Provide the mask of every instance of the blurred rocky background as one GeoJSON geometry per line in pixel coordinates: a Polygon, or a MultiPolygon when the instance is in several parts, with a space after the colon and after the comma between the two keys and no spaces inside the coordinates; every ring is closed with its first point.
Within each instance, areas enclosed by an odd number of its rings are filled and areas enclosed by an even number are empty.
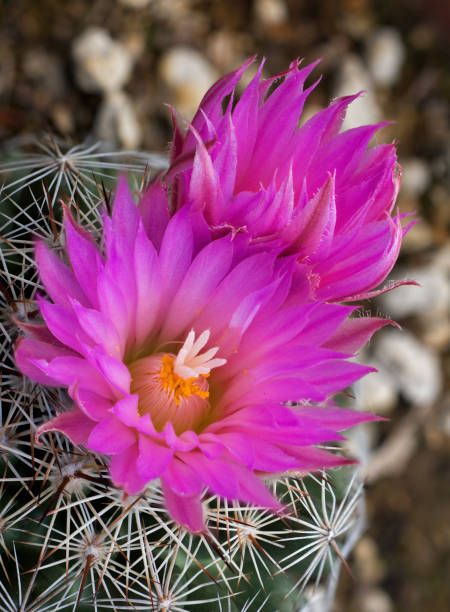
{"type": "Polygon", "coordinates": [[[370,528],[355,550],[351,564],[355,577],[342,576],[336,604],[336,612],[446,611],[450,609],[450,254],[449,144],[450,40],[450,4],[444,0],[203,0],[1,0],[0,7],[0,137],[3,142],[20,144],[27,136],[50,132],[74,144],[92,136],[124,148],[164,152],[171,134],[170,113],[164,103],[171,103],[189,120],[205,91],[220,75],[237,67],[245,58],[256,53],[267,57],[266,75],[283,70],[298,55],[308,62],[321,56],[322,85],[312,93],[305,114],[316,112],[334,97],[365,89],[365,95],[352,105],[345,127],[388,119],[394,122],[383,130],[380,141],[398,140],[399,159],[403,167],[403,185],[398,204],[402,213],[413,213],[422,219],[406,236],[400,261],[391,279],[415,278],[422,287],[403,287],[366,306],[401,323],[403,333],[394,328],[379,333],[362,357],[380,370],[363,382],[357,392],[363,409],[375,411],[391,420],[371,430],[373,454],[367,473],[370,528]]]}

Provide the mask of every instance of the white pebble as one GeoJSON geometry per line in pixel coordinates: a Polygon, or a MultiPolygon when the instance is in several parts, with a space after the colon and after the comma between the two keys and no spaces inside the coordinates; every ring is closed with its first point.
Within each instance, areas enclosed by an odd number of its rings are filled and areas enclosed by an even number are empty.
{"type": "Polygon", "coordinates": [[[439,359],[436,352],[427,347],[417,340],[413,334],[405,330],[387,330],[379,334],[375,348],[375,359],[381,363],[390,374],[405,398],[414,405],[422,405],[433,404],[441,392],[442,384],[442,377],[439,359]]]}
{"type": "Polygon", "coordinates": [[[398,396],[396,383],[385,369],[381,363],[362,358],[361,362],[368,366],[375,367],[378,371],[369,374],[360,380],[354,388],[360,410],[383,415],[389,414],[396,405],[398,396]]]}
{"type": "Polygon", "coordinates": [[[187,47],[180,46],[171,49],[162,56],[159,66],[159,73],[163,81],[172,91],[174,95],[174,102],[179,112],[187,118],[191,118],[195,112],[204,94],[218,78],[218,74],[205,57],[195,50],[187,47]]]}
{"type": "Polygon", "coordinates": [[[375,83],[382,87],[389,87],[394,85],[398,80],[405,57],[405,48],[399,32],[393,28],[386,27],[378,30],[368,39],[366,53],[367,62],[371,73],[375,83]]]}
{"type": "Polygon", "coordinates": [[[149,6],[152,0],[119,0],[120,4],[121,4],[127,7],[138,9],[147,8],[145,7],[149,6]]]}
{"type": "Polygon", "coordinates": [[[76,78],[81,88],[89,92],[113,92],[121,89],[129,79],[133,65],[133,57],[129,50],[121,43],[111,38],[108,32],[101,28],[91,27],[81,34],[73,43],[72,51],[76,67],[76,78]]]}
{"type": "Polygon", "coordinates": [[[343,57],[339,65],[339,69],[336,86],[333,92],[333,97],[338,97],[345,96],[359,92],[364,91],[348,108],[346,116],[343,125],[343,129],[348,129],[378,122],[381,116],[381,113],[375,98],[373,90],[373,84],[367,69],[359,57],[353,54],[349,54],[343,57]]]}
{"type": "Polygon", "coordinates": [[[402,286],[377,298],[384,312],[390,317],[399,319],[412,315],[417,315],[423,318],[436,316],[449,311],[450,307],[450,279],[443,269],[435,265],[414,268],[410,267],[396,270],[396,278],[414,280],[421,286],[402,286]]]}
{"type": "Polygon", "coordinates": [[[257,20],[263,25],[270,26],[280,25],[286,22],[288,18],[288,10],[284,0],[257,0],[254,5],[254,13],[257,20]]]}
{"type": "Polygon", "coordinates": [[[409,158],[401,161],[402,171],[402,189],[414,196],[419,196],[423,194],[427,188],[430,182],[430,171],[425,161],[419,158],[409,158]]]}
{"type": "Polygon", "coordinates": [[[141,129],[137,119],[134,107],[130,99],[124,92],[119,91],[112,93],[105,97],[98,113],[95,129],[96,136],[103,141],[113,143],[119,142],[122,147],[126,149],[137,149],[141,141],[141,129]]]}

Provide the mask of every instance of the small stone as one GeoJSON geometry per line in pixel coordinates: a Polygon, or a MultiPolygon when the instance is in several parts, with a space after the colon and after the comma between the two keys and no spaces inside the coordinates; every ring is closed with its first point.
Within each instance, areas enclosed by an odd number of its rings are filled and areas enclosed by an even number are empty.
{"type": "Polygon", "coordinates": [[[356,545],[354,552],[355,562],[358,569],[358,579],[361,579],[365,583],[369,583],[376,584],[382,580],[386,572],[385,566],[380,558],[376,543],[370,536],[363,536],[356,545]]]}
{"type": "MultiPolygon", "coordinates": [[[[415,406],[410,409],[397,425],[393,427],[391,433],[371,455],[370,460],[364,467],[364,477],[367,483],[373,483],[382,478],[400,476],[407,469],[411,459],[417,451],[420,437],[434,407],[421,401],[416,401],[415,406]]],[[[411,500],[408,494],[400,489],[393,491],[393,495],[387,501],[390,507],[407,514],[411,508],[411,500]]],[[[400,376],[396,378],[401,383],[400,376]]]]}
{"type": "Polygon", "coordinates": [[[437,400],[442,388],[442,377],[439,359],[435,351],[418,341],[412,333],[405,330],[392,329],[381,332],[377,339],[374,351],[374,358],[382,364],[385,370],[390,372],[392,378],[407,401],[414,405],[431,405],[437,400]]]}
{"type": "Polygon", "coordinates": [[[179,112],[187,118],[191,118],[198,107],[204,94],[218,78],[218,74],[205,57],[193,49],[179,46],[171,49],[162,56],[159,65],[159,73],[163,81],[172,91],[174,95],[174,102],[179,112]]]}
{"type": "Polygon", "coordinates": [[[64,92],[66,85],[63,68],[60,60],[57,56],[49,54],[46,50],[39,48],[32,48],[25,53],[22,64],[25,75],[40,87],[51,93],[55,96],[61,96],[64,92]]]}
{"type": "Polygon", "coordinates": [[[429,168],[425,161],[419,158],[409,158],[401,161],[402,171],[402,189],[406,191],[413,196],[420,196],[426,191],[431,179],[429,168]]]}
{"type": "MultiPolygon", "coordinates": [[[[420,219],[420,221],[411,227],[403,238],[402,243],[402,249],[403,253],[414,253],[422,251],[432,246],[434,242],[434,236],[433,229],[425,219],[420,219]]],[[[400,198],[400,208],[404,200],[403,195],[400,198]]],[[[420,206],[416,202],[415,211],[419,210],[420,206]]]]}
{"type": "Polygon", "coordinates": [[[348,129],[378,122],[380,118],[381,113],[375,98],[373,90],[373,84],[367,69],[359,57],[352,54],[348,54],[343,57],[338,71],[336,87],[333,92],[333,97],[339,97],[363,91],[363,93],[354,101],[349,105],[343,125],[343,129],[348,129]]]}
{"type": "Polygon", "coordinates": [[[366,57],[369,68],[376,85],[383,87],[391,87],[397,83],[405,57],[405,48],[401,37],[397,29],[386,27],[378,30],[368,39],[366,53],[366,57]]]}
{"type": "Polygon", "coordinates": [[[365,592],[358,601],[358,610],[361,612],[394,612],[394,606],[392,601],[386,592],[378,588],[372,588],[365,592]]]}
{"type": "Polygon", "coordinates": [[[319,585],[316,585],[313,587],[306,585],[304,593],[305,601],[302,605],[301,610],[303,612],[327,612],[329,609],[329,602],[327,597],[327,593],[324,587],[319,585]]]}
{"type": "Polygon", "coordinates": [[[435,255],[433,261],[434,265],[439,269],[444,271],[448,274],[450,274],[450,243],[446,243],[448,244],[443,245],[435,255]]]}
{"type": "Polygon", "coordinates": [[[101,140],[106,142],[113,143],[119,142],[122,147],[126,149],[135,149],[139,146],[141,139],[141,131],[132,102],[124,92],[113,92],[106,97],[101,106],[97,117],[95,129],[96,136],[101,140]]]}
{"type": "Polygon", "coordinates": [[[51,117],[54,123],[58,130],[62,134],[67,134],[75,132],[75,124],[73,116],[71,111],[69,107],[63,103],[55,103],[51,111],[51,117]]]}
{"type": "Polygon", "coordinates": [[[152,0],[118,0],[120,1],[118,2],[124,6],[136,9],[141,9],[145,8],[150,5],[150,4],[152,0]]]}
{"type": "Polygon", "coordinates": [[[108,32],[100,28],[90,27],[73,41],[72,52],[75,61],[77,82],[82,89],[89,92],[112,92],[120,90],[129,79],[133,65],[133,57],[129,50],[121,43],[111,38],[108,32]]]}
{"type": "Polygon", "coordinates": [[[247,49],[251,44],[251,40],[248,34],[232,32],[225,30],[219,30],[209,34],[206,46],[206,51],[207,55],[218,68],[223,72],[228,72],[231,66],[240,66],[247,58],[247,49]]]}
{"type": "Polygon", "coordinates": [[[431,264],[427,266],[400,268],[396,270],[396,277],[402,279],[410,279],[416,281],[421,286],[401,286],[391,292],[386,293],[377,299],[388,316],[398,320],[407,316],[416,315],[424,318],[435,317],[450,310],[450,280],[445,271],[435,265],[431,264]]]}
{"type": "Polygon", "coordinates": [[[147,49],[147,45],[144,33],[138,30],[136,31],[131,31],[124,33],[123,37],[121,41],[124,46],[130,54],[135,63],[144,53],[147,53],[147,59],[150,55],[147,49]]]}
{"type": "Polygon", "coordinates": [[[254,14],[256,19],[264,26],[274,26],[286,23],[288,16],[288,9],[284,0],[257,0],[254,4],[254,14]]]}
{"type": "Polygon", "coordinates": [[[384,368],[382,364],[376,361],[365,359],[361,359],[364,364],[377,369],[377,372],[372,372],[359,381],[355,389],[359,405],[361,410],[378,414],[381,416],[389,414],[396,405],[398,396],[397,389],[395,382],[384,368]]]}
{"type": "Polygon", "coordinates": [[[426,345],[438,351],[445,351],[450,345],[450,313],[446,313],[448,314],[436,317],[428,317],[423,322],[424,329],[421,333],[421,338],[426,345]]]}

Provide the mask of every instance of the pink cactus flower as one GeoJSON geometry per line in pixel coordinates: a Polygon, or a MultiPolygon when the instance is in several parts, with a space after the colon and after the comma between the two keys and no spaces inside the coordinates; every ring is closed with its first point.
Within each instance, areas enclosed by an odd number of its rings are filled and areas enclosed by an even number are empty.
{"type": "Polygon", "coordinates": [[[66,389],[74,406],[38,428],[38,437],[50,431],[61,431],[74,442],[109,457],[110,479],[130,495],[141,493],[152,479],[160,479],[168,514],[192,531],[204,531],[201,496],[207,491],[230,500],[239,500],[278,511],[281,506],[264,485],[265,478],[294,470],[306,472],[346,463],[350,460],[317,448],[317,444],[343,438],[338,431],[375,417],[335,407],[329,398],[371,370],[348,359],[386,320],[349,317],[354,307],[308,300],[309,282],[293,257],[277,258],[277,251],[265,249],[243,255],[242,244],[248,238],[231,234],[212,240],[194,212],[185,206],[170,219],[163,200],[155,199],[150,221],[144,222],[124,180],[120,179],[111,217],[104,215],[103,248],[66,213],[65,222],[67,265],[41,242],[36,244],[36,261],[48,298],[37,297],[43,324],[25,324],[15,352],[16,363],[23,373],[41,384],[66,389]]]}
{"type": "Polygon", "coordinates": [[[261,81],[262,62],[256,75],[235,104],[235,87],[252,59],[216,83],[205,96],[186,134],[180,130],[174,117],[175,126],[170,169],[163,178],[164,186],[170,186],[174,210],[187,205],[202,215],[217,236],[228,230],[248,233],[253,245],[280,248],[284,255],[294,255],[307,272],[310,282],[310,298],[331,301],[353,301],[373,296],[378,292],[370,292],[385,279],[397,257],[404,232],[399,215],[391,217],[401,179],[394,144],[383,144],[367,148],[375,133],[386,124],[370,125],[343,131],[341,127],[348,106],[359,94],[337,99],[298,127],[304,103],[317,82],[305,89],[303,84],[318,62],[299,70],[299,61],[294,62],[286,72],[261,81]],[[276,81],[282,82],[273,90],[276,81]]]}

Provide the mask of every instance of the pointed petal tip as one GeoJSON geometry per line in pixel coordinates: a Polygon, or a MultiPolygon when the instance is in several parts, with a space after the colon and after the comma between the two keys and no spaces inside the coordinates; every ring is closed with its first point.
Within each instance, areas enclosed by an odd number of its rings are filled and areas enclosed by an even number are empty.
{"type": "Polygon", "coordinates": [[[41,425],[37,430],[35,434],[35,443],[41,446],[40,437],[45,433],[54,431],[59,432],[65,435],[75,444],[79,444],[86,445],[89,437],[93,429],[97,423],[89,418],[77,408],[67,412],[61,413],[49,421],[41,425]]]}
{"type": "Polygon", "coordinates": [[[163,492],[167,510],[171,518],[177,522],[183,527],[192,533],[207,535],[208,531],[204,519],[202,502],[200,496],[195,495],[189,496],[180,495],[168,486],[163,477],[161,480],[163,492]]]}

